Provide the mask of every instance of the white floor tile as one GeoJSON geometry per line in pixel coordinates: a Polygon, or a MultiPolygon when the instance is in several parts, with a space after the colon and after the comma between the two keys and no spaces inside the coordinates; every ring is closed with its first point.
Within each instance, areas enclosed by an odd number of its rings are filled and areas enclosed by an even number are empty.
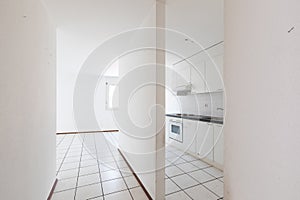
{"type": "Polygon", "coordinates": [[[102,166],[110,168],[112,170],[117,170],[118,168],[118,167],[116,163],[117,162],[112,162],[102,163],[100,160],[100,169],[102,166]]]}
{"type": "Polygon", "coordinates": [[[120,171],[123,177],[133,176],[133,173],[129,170],[125,170],[121,169],[120,171]]]}
{"type": "Polygon", "coordinates": [[[186,190],[185,191],[187,194],[195,200],[216,200],[220,197],[218,197],[214,194],[201,185],[199,185],[194,187],[193,187],[186,190]]]}
{"type": "Polygon", "coordinates": [[[74,200],[75,190],[76,189],[71,189],[73,190],[69,190],[60,192],[54,193],[51,200],[74,200]]]}
{"type": "Polygon", "coordinates": [[[128,166],[126,162],[124,161],[118,161],[116,162],[119,168],[127,168],[128,166]]]}
{"type": "Polygon", "coordinates": [[[210,165],[200,160],[196,160],[196,161],[189,162],[192,164],[196,166],[201,169],[209,167],[210,165]]]}
{"type": "Polygon", "coordinates": [[[165,193],[166,195],[172,193],[179,191],[180,191],[180,189],[172,180],[168,179],[166,179],[165,182],[165,193]]]}
{"type": "Polygon", "coordinates": [[[183,171],[187,173],[193,171],[198,170],[199,169],[195,166],[189,163],[182,163],[184,164],[180,164],[176,166],[181,169],[183,171]]]}
{"type": "Polygon", "coordinates": [[[181,175],[171,178],[181,189],[185,189],[189,187],[194,186],[200,183],[198,183],[198,182],[186,174],[182,174],[184,175],[181,175]]]}
{"type": "Polygon", "coordinates": [[[103,190],[105,195],[116,192],[121,191],[126,189],[126,186],[124,181],[121,177],[121,179],[117,179],[109,181],[104,182],[102,183],[103,185],[103,190]]]}
{"type": "Polygon", "coordinates": [[[66,157],[64,161],[64,163],[69,163],[76,162],[80,162],[80,157],[66,157]]]}
{"type": "Polygon", "coordinates": [[[198,171],[187,173],[195,179],[200,183],[202,183],[213,180],[216,178],[212,176],[207,173],[202,171],[203,170],[198,170],[198,171]]]}
{"type": "Polygon", "coordinates": [[[115,179],[120,178],[122,177],[120,172],[116,170],[111,170],[109,171],[101,172],[101,180],[104,181],[115,179]]]}
{"type": "Polygon", "coordinates": [[[101,185],[99,182],[98,184],[88,185],[89,186],[78,187],[76,193],[76,200],[85,200],[91,198],[97,197],[102,195],[101,185]]]}
{"type": "Polygon", "coordinates": [[[128,176],[130,177],[125,177],[124,179],[128,187],[129,188],[133,188],[139,186],[139,184],[135,177],[133,176],[128,176]]]}
{"type": "Polygon", "coordinates": [[[135,187],[137,188],[130,189],[130,191],[132,195],[134,200],[148,200],[148,198],[145,193],[141,187],[135,187]]]}
{"type": "Polygon", "coordinates": [[[168,195],[167,195],[165,199],[168,200],[191,200],[191,198],[182,191],[175,193],[168,195]]]}
{"type": "Polygon", "coordinates": [[[215,181],[211,181],[204,184],[203,185],[208,188],[213,192],[219,196],[219,197],[223,197],[223,189],[224,185],[223,182],[222,182],[218,180],[213,180],[215,181]]]}
{"type": "Polygon", "coordinates": [[[165,172],[167,176],[171,177],[176,176],[181,174],[185,174],[184,173],[182,170],[175,166],[171,166],[166,168],[165,167],[165,172]]]}
{"type": "Polygon", "coordinates": [[[58,174],[58,179],[64,179],[76,177],[78,176],[78,169],[70,169],[72,170],[60,171],[58,174]]]}
{"type": "Polygon", "coordinates": [[[223,177],[223,172],[213,167],[211,167],[203,169],[204,171],[208,173],[217,178],[219,178],[223,177]]]}
{"type": "Polygon", "coordinates": [[[79,163],[77,162],[73,162],[75,163],[63,163],[60,169],[60,170],[64,170],[75,169],[79,167],[79,163]]]}
{"type": "Polygon", "coordinates": [[[79,176],[78,179],[78,187],[92,184],[98,183],[100,182],[100,178],[99,173],[97,174],[92,174],[83,176],[79,176]]]}
{"type": "Polygon", "coordinates": [[[105,200],[132,200],[131,196],[129,192],[130,191],[121,191],[123,192],[119,192],[111,194],[105,196],[105,200]]]}
{"type": "Polygon", "coordinates": [[[64,179],[58,180],[57,184],[55,188],[55,192],[59,192],[65,190],[73,189],[76,188],[77,178],[76,176],[76,178],[64,179]]]}
{"type": "Polygon", "coordinates": [[[82,161],[81,160],[80,167],[84,167],[98,165],[98,163],[96,159],[90,159],[92,160],[86,160],[82,161]]]}
{"type": "Polygon", "coordinates": [[[184,163],[188,162],[183,159],[179,157],[176,158],[170,159],[168,159],[169,162],[175,165],[183,163],[184,163]]]}
{"type": "Polygon", "coordinates": [[[188,162],[194,161],[199,159],[195,157],[187,154],[186,154],[181,157],[181,158],[187,161],[188,162]]]}
{"type": "Polygon", "coordinates": [[[97,165],[95,166],[91,166],[80,168],[79,172],[79,176],[87,175],[90,174],[99,173],[99,169],[97,165]]]}

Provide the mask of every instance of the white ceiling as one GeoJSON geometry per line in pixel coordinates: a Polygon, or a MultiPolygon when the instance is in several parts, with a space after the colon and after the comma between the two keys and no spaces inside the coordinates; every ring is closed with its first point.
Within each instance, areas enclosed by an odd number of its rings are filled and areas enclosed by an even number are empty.
{"type": "Polygon", "coordinates": [[[130,29],[136,27],[141,24],[144,18],[154,5],[155,0],[43,0],[47,9],[49,10],[49,13],[57,27],[65,30],[80,33],[90,37],[91,36],[99,34],[117,32],[121,30],[130,29]]]}
{"type": "MultiPolygon", "coordinates": [[[[134,28],[139,27],[150,12],[154,5],[156,0],[43,0],[54,22],[60,30],[70,33],[79,38],[85,38],[86,42],[91,44],[101,42],[115,34],[134,28]]],[[[166,0],[166,27],[184,33],[191,37],[198,43],[205,47],[209,46],[222,40],[224,36],[223,13],[223,0],[166,0]]],[[[179,50],[180,55],[184,56],[188,56],[199,50],[199,46],[190,42],[183,41],[187,37],[183,36],[178,40],[171,37],[167,37],[167,48],[175,49],[179,50]]]]}

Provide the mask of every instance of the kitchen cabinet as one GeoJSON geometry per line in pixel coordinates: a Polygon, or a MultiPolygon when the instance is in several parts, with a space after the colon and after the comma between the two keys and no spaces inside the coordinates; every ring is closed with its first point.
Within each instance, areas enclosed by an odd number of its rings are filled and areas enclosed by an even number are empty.
{"type": "Polygon", "coordinates": [[[210,54],[209,53],[210,57],[206,56],[207,57],[201,56],[195,56],[191,58],[187,61],[184,61],[174,66],[174,73],[168,77],[174,81],[172,89],[176,91],[178,88],[189,84],[190,82],[192,85],[192,94],[199,93],[221,91],[224,89],[223,82],[223,52],[214,52],[210,54]]]}
{"type": "Polygon", "coordinates": [[[184,149],[189,151],[190,152],[194,154],[196,154],[196,146],[197,130],[198,125],[197,121],[187,120],[188,119],[183,119],[183,137],[184,137],[183,141],[183,145],[184,149]]]}
{"type": "Polygon", "coordinates": [[[202,93],[206,92],[205,81],[205,75],[206,77],[205,70],[205,61],[196,56],[190,59],[191,73],[191,79],[192,89],[192,93],[202,93]]]}
{"type": "Polygon", "coordinates": [[[166,88],[172,91],[175,91],[176,89],[177,84],[176,83],[176,78],[175,78],[177,73],[172,69],[174,68],[168,67],[170,68],[166,68],[166,79],[165,84],[166,82],[166,88]]]}
{"type": "Polygon", "coordinates": [[[190,65],[186,62],[182,62],[174,66],[175,77],[174,75],[174,77],[176,82],[175,85],[176,86],[175,89],[177,89],[181,87],[185,86],[189,84],[191,80],[191,76],[190,65]]]}
{"type": "Polygon", "coordinates": [[[224,153],[224,138],[223,129],[223,125],[219,125],[215,124],[214,127],[214,158],[214,162],[220,165],[223,165],[224,153]]]}
{"type": "Polygon", "coordinates": [[[196,151],[198,155],[201,159],[206,159],[212,161],[213,161],[213,147],[214,143],[213,132],[213,126],[211,123],[201,122],[201,120],[198,124],[198,128],[197,141],[196,151]]]}
{"type": "Polygon", "coordinates": [[[206,70],[206,74],[207,88],[208,92],[220,91],[223,90],[223,74],[222,76],[223,70],[223,55],[215,55],[217,56],[212,56],[212,60],[207,60],[205,63],[206,70]]]}

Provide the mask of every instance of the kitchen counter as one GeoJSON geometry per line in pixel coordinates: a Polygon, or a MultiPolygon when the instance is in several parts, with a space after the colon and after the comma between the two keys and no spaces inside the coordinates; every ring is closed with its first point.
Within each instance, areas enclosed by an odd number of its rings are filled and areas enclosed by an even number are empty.
{"type": "Polygon", "coordinates": [[[173,117],[185,119],[197,121],[210,122],[210,123],[223,124],[223,118],[221,117],[214,117],[201,115],[187,114],[179,114],[176,113],[172,114],[166,114],[166,116],[171,117],[173,117]]]}

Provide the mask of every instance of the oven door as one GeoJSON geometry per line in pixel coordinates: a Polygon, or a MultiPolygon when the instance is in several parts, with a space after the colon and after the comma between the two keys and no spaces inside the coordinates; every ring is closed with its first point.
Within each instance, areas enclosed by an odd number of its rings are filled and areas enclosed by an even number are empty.
{"type": "Polygon", "coordinates": [[[178,120],[170,119],[169,124],[169,138],[170,138],[177,141],[182,143],[183,141],[183,139],[182,120],[178,120]]]}

